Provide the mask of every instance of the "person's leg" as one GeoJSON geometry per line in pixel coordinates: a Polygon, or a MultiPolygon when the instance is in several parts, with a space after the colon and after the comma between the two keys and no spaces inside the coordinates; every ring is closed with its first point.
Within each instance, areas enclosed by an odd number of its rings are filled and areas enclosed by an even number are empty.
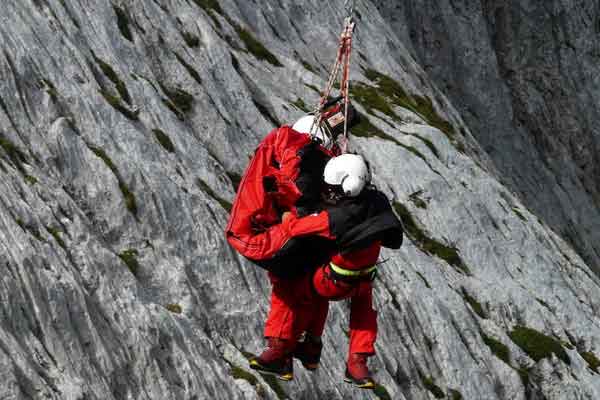
{"type": "Polygon", "coordinates": [[[372,287],[370,282],[362,282],[359,287],[356,293],[351,299],[350,322],[350,340],[349,353],[360,353],[369,355],[373,355],[375,351],[374,345],[377,337],[377,313],[372,306],[372,287]]]}
{"type": "Polygon", "coordinates": [[[265,325],[264,335],[267,339],[268,343],[268,347],[257,357],[250,360],[250,367],[261,372],[270,373],[276,375],[281,379],[286,380],[292,379],[293,375],[291,355],[296,345],[296,341],[297,335],[295,331],[294,322],[298,313],[299,302],[296,296],[296,287],[298,283],[294,280],[280,278],[272,274],[268,274],[272,285],[271,300],[271,305],[265,325]]]}
{"type": "Polygon", "coordinates": [[[296,291],[298,283],[296,280],[288,279],[283,279],[269,273],[269,278],[272,285],[271,300],[271,305],[265,325],[264,336],[286,340],[295,340],[294,323],[295,315],[300,304],[296,291]]]}
{"type": "Polygon", "coordinates": [[[294,353],[294,357],[300,360],[306,369],[313,370],[318,369],[322,348],[322,342],[321,337],[323,333],[328,313],[329,301],[347,296],[354,290],[354,286],[345,284],[341,282],[335,282],[330,279],[327,265],[318,269],[306,279],[303,281],[302,290],[302,300],[301,315],[296,319],[303,322],[299,327],[298,332],[305,332],[304,340],[299,343],[294,353]]]}
{"type": "Polygon", "coordinates": [[[300,289],[302,294],[297,321],[297,333],[302,334],[302,338],[299,342],[294,352],[294,357],[300,360],[306,369],[313,371],[318,368],[320,360],[322,348],[322,341],[321,337],[323,333],[328,311],[329,304],[328,300],[317,295],[312,286],[312,282],[313,274],[311,273],[304,278],[300,289]]]}
{"type": "Polygon", "coordinates": [[[375,353],[374,345],[377,337],[377,313],[372,307],[372,288],[370,282],[361,282],[355,295],[351,299],[350,330],[350,338],[349,353],[345,378],[349,382],[361,388],[373,388],[375,385],[367,365],[367,358],[375,353]]]}

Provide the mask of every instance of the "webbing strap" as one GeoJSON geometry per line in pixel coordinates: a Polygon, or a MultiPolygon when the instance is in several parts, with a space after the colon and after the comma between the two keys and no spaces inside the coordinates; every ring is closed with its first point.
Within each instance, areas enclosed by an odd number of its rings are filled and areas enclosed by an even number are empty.
{"type": "Polygon", "coordinates": [[[325,90],[321,94],[321,98],[314,112],[316,117],[313,121],[310,131],[313,136],[321,125],[323,118],[324,105],[328,102],[330,94],[337,79],[341,71],[340,84],[340,93],[344,100],[344,115],[345,119],[344,123],[343,142],[341,145],[341,153],[345,153],[347,149],[348,137],[348,124],[347,124],[349,104],[349,84],[350,62],[352,47],[352,38],[356,24],[353,19],[354,5],[354,1],[346,1],[345,7],[349,14],[345,19],[344,28],[341,35],[337,54],[335,62],[330,74],[325,90]]]}
{"type": "Polygon", "coordinates": [[[352,270],[346,269],[336,265],[332,262],[330,262],[330,266],[333,272],[341,276],[348,277],[359,277],[367,275],[373,272],[377,267],[377,265],[373,265],[373,266],[358,270],[352,270]]]}

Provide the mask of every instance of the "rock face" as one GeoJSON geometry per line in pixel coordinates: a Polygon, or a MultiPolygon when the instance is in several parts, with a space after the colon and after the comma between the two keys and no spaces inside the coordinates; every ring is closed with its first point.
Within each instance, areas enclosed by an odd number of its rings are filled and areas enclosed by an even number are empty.
{"type": "Polygon", "coordinates": [[[331,305],[321,369],[312,375],[298,365],[293,383],[278,383],[247,371],[246,355],[260,351],[270,288],[265,274],[228,248],[222,232],[237,183],[257,143],[274,125],[295,120],[316,102],[334,54],[343,15],[342,2],[271,0],[74,1],[10,0],[0,10],[0,365],[1,399],[367,399],[591,399],[600,398],[600,279],[562,237],[569,231],[588,261],[597,258],[597,151],[592,151],[598,132],[597,45],[586,42],[597,29],[598,6],[589,10],[543,1],[547,13],[539,15],[536,2],[502,6],[486,1],[480,6],[441,2],[428,8],[410,1],[395,7],[360,1],[352,95],[365,120],[354,132],[351,147],[371,160],[375,183],[389,195],[405,224],[408,238],[400,251],[386,251],[375,286],[379,327],[378,354],[370,362],[381,385],[373,396],[341,383],[347,346],[348,311],[344,302],[331,305]],[[534,45],[550,31],[556,47],[534,45]],[[449,57],[447,69],[435,57],[449,57]],[[556,59],[542,57],[552,47],[556,59]],[[554,173],[556,186],[545,186],[554,173]],[[443,50],[435,49],[444,34],[443,50]]]}
{"type": "Polygon", "coordinates": [[[580,252],[596,272],[600,273],[600,47],[600,3],[596,1],[581,2],[564,0],[541,1],[533,0],[504,1],[488,0],[480,2],[443,0],[426,4],[417,1],[393,2],[377,0],[378,9],[438,87],[451,99],[477,139],[501,172],[501,180],[520,194],[528,206],[580,252]]]}

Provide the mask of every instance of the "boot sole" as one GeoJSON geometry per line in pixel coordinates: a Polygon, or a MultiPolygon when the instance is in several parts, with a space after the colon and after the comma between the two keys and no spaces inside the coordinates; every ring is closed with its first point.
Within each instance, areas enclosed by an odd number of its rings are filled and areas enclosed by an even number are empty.
{"type": "Polygon", "coordinates": [[[250,368],[262,374],[274,376],[283,381],[291,381],[294,377],[292,372],[280,373],[280,372],[267,369],[255,360],[250,360],[249,365],[250,363],[250,368]]]}

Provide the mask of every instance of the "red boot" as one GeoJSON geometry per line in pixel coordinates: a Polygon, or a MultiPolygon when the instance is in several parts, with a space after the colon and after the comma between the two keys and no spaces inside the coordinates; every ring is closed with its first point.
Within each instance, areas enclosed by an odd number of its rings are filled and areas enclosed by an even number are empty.
{"type": "Polygon", "coordinates": [[[277,376],[279,379],[288,381],[293,379],[293,365],[291,355],[294,349],[295,345],[293,341],[276,338],[268,338],[268,347],[262,352],[260,356],[254,358],[249,361],[251,368],[260,372],[277,376]]]}
{"type": "Polygon", "coordinates": [[[307,333],[303,341],[299,342],[298,343],[294,352],[293,357],[301,361],[303,365],[307,370],[312,371],[316,370],[319,365],[321,353],[323,345],[320,337],[314,336],[307,333]]]}
{"type": "Polygon", "coordinates": [[[349,357],[345,374],[345,381],[359,388],[368,389],[373,389],[376,385],[370,374],[367,364],[367,355],[360,353],[351,353],[349,357]]]}

